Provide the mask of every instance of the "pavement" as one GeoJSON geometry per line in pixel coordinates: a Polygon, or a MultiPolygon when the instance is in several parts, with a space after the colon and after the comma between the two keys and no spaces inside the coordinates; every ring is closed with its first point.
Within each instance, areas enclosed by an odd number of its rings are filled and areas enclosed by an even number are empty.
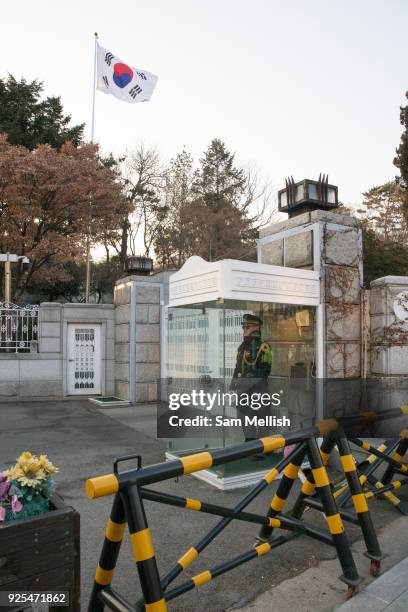
{"type": "MultiPolygon", "coordinates": [[[[107,408],[101,409],[85,400],[77,401],[9,403],[0,404],[0,467],[12,463],[21,451],[46,452],[61,471],[56,478],[57,490],[81,515],[82,611],[86,609],[112,499],[87,500],[83,484],[88,477],[112,472],[112,462],[118,456],[134,453],[142,454],[144,465],[164,461],[165,443],[155,438],[155,407],[149,406],[107,408]]],[[[302,536],[263,557],[241,566],[209,583],[174,600],[169,605],[169,610],[219,612],[225,610],[279,610],[293,612],[333,610],[344,601],[345,587],[338,579],[340,568],[332,548],[302,536]]],[[[146,501],[146,510],[153,537],[160,572],[165,573],[179,557],[219,520],[215,517],[146,501]]],[[[250,549],[258,530],[257,526],[234,520],[211,544],[175,584],[250,549]]],[[[408,555],[407,518],[401,516],[387,501],[375,500],[370,506],[377,529],[382,530],[384,551],[390,555],[383,562],[386,569],[408,555]]],[[[233,507],[248,490],[218,491],[191,476],[154,485],[155,489],[233,507]]],[[[140,597],[139,583],[128,540],[123,544],[113,585],[127,600],[134,601],[140,597]]],[[[347,530],[363,576],[367,576],[369,563],[364,556],[358,527],[348,524],[347,530]]],[[[265,513],[276,485],[272,485],[248,507],[249,511],[265,513]]],[[[318,512],[309,511],[307,518],[314,524],[324,526],[324,521],[318,512]]],[[[398,493],[407,498],[407,490],[398,493]]]]}
{"type": "MultiPolygon", "coordinates": [[[[400,581],[404,581],[404,588],[408,588],[406,571],[408,562],[407,518],[400,515],[398,518],[378,531],[380,545],[386,556],[381,565],[382,576],[374,578],[369,575],[369,561],[364,554],[365,550],[364,543],[360,539],[353,543],[352,551],[359,573],[363,580],[356,595],[345,604],[345,585],[338,580],[339,573],[339,565],[336,559],[321,562],[294,577],[277,584],[247,605],[233,610],[241,612],[264,612],[268,610],[280,610],[302,612],[325,612],[336,610],[343,612],[377,612],[386,608],[372,607],[371,601],[372,597],[366,595],[372,589],[382,598],[384,607],[386,598],[390,597],[394,588],[393,581],[389,581],[388,575],[398,569],[400,562],[405,569],[405,578],[400,575],[400,581]]],[[[400,612],[397,607],[391,612],[400,612]]],[[[395,592],[395,598],[400,593],[395,592]]],[[[407,605],[404,610],[408,610],[407,605]]]]}
{"type": "Polygon", "coordinates": [[[368,610],[371,612],[406,612],[408,609],[408,586],[407,582],[408,570],[408,557],[407,557],[381,576],[360,593],[338,608],[338,612],[359,612],[362,610],[368,610]]]}

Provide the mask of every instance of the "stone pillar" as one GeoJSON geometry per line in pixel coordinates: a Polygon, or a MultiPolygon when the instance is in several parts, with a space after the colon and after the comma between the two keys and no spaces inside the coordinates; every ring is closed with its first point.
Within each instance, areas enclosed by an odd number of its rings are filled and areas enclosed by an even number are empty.
{"type": "Polygon", "coordinates": [[[115,389],[115,396],[125,400],[130,400],[130,394],[129,390],[130,370],[130,310],[131,290],[132,282],[128,282],[130,277],[125,279],[121,279],[116,283],[114,294],[115,316],[115,362],[114,367],[115,389]]]}
{"type": "Polygon", "coordinates": [[[62,304],[55,302],[44,302],[40,304],[40,317],[39,350],[40,353],[62,353],[61,338],[62,340],[62,304]]]}
{"type": "Polygon", "coordinates": [[[267,264],[317,270],[321,276],[321,303],[317,314],[318,378],[348,379],[359,377],[361,373],[361,343],[360,304],[363,281],[362,274],[362,237],[358,220],[352,217],[320,210],[315,210],[272,225],[262,230],[258,242],[258,262],[267,264]]]}
{"type": "Polygon", "coordinates": [[[377,376],[403,376],[408,377],[408,277],[394,276],[387,276],[371,282],[370,308],[371,314],[371,374],[377,376]]]}
{"type": "Polygon", "coordinates": [[[169,277],[172,272],[163,272],[148,276],[129,276],[117,281],[115,288],[115,395],[122,399],[137,403],[157,401],[158,381],[161,375],[161,360],[163,336],[162,329],[163,314],[162,309],[168,301],[168,291],[169,277]]]}
{"type": "Polygon", "coordinates": [[[136,287],[136,344],[135,348],[136,358],[136,374],[135,378],[136,386],[136,391],[135,402],[144,402],[157,401],[157,383],[160,377],[160,286],[154,287],[153,282],[151,287],[143,286],[136,287]]]}

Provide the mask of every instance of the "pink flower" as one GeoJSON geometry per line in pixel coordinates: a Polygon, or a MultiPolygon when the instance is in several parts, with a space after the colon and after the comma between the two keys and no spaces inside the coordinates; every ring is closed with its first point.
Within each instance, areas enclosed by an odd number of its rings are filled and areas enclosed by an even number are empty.
{"type": "Polygon", "coordinates": [[[295,449],[296,445],[289,445],[284,448],[284,456],[285,458],[295,449]]]}
{"type": "Polygon", "coordinates": [[[0,472],[0,483],[5,481],[7,480],[7,476],[2,472],[0,472]]]}
{"type": "Polygon", "coordinates": [[[11,485],[12,484],[6,481],[0,481],[0,500],[5,499],[7,495],[11,485]]]}
{"type": "Polygon", "coordinates": [[[17,495],[13,495],[11,501],[11,508],[14,515],[19,512],[22,508],[22,504],[21,503],[18,499],[17,495]]]}
{"type": "Polygon", "coordinates": [[[5,519],[6,513],[6,509],[4,507],[0,506],[0,523],[4,521],[5,519]]]}

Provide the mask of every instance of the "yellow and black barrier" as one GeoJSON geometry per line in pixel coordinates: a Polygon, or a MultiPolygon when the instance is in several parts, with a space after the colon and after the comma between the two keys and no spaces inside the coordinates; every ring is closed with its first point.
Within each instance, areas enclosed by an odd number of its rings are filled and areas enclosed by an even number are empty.
{"type": "MultiPolygon", "coordinates": [[[[357,465],[357,469],[360,481],[366,491],[366,498],[371,499],[380,495],[392,503],[392,504],[402,515],[408,515],[408,511],[403,501],[401,501],[393,491],[401,487],[405,480],[398,480],[391,482],[396,475],[408,477],[408,464],[404,463],[404,457],[408,449],[408,438],[401,438],[394,440],[388,440],[376,448],[365,441],[355,438],[350,438],[350,443],[370,453],[368,457],[357,465]],[[384,468],[385,463],[386,469],[382,474],[378,475],[384,468]]],[[[338,485],[335,495],[340,506],[343,506],[349,502],[350,498],[350,491],[348,490],[347,483],[342,482],[338,485]]]]}
{"type": "MultiPolygon", "coordinates": [[[[360,526],[372,566],[378,571],[382,556],[367,503],[369,496],[362,489],[371,474],[359,474],[358,467],[350,450],[349,442],[339,428],[339,421],[332,419],[300,432],[270,436],[228,448],[197,453],[164,463],[141,468],[141,456],[122,457],[115,461],[112,474],[89,479],[86,484],[87,496],[93,499],[113,494],[114,500],[87,612],[101,612],[107,607],[112,610],[137,612],[142,607],[148,612],[160,612],[167,609],[167,602],[192,589],[200,586],[252,559],[265,554],[301,534],[335,547],[342,571],[341,579],[348,585],[348,596],[352,595],[360,581],[344,525],[348,521],[360,526]],[[236,506],[232,508],[152,490],[149,485],[178,477],[261,453],[266,454],[281,450],[288,446],[292,447],[289,454],[280,460],[236,506]],[[188,548],[163,577],[159,574],[151,535],[144,509],[144,499],[221,517],[218,523],[194,545],[188,548]],[[200,553],[230,524],[233,519],[260,525],[259,542],[251,549],[234,558],[199,573],[176,587],[169,588],[170,584],[199,557],[200,553]],[[111,585],[126,523],[128,528],[144,600],[131,605],[111,585]],[[338,496],[330,482],[326,466],[331,453],[336,446],[339,451],[346,483],[338,496]],[[245,511],[246,507],[279,476],[281,479],[266,516],[245,511]],[[291,513],[283,513],[287,500],[304,459],[309,460],[310,468],[291,513]],[[303,514],[307,505],[324,513],[327,530],[323,529],[305,521],[303,514]],[[119,462],[137,458],[138,468],[119,472],[119,462]],[[346,496],[351,497],[354,513],[344,508],[346,496]],[[284,529],[283,535],[275,535],[275,529],[284,529]],[[316,439],[324,436],[320,450],[316,439]]],[[[382,483],[381,493],[389,492],[406,481],[392,481],[394,474],[406,473],[402,458],[405,446],[398,440],[379,451],[372,463],[385,460],[392,469],[387,477],[391,481],[382,483]]]]}

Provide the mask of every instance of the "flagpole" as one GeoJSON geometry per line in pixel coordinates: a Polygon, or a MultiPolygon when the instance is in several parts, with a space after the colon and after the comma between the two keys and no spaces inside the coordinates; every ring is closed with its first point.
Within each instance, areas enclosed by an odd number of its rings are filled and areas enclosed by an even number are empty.
{"type": "Polygon", "coordinates": [[[96,87],[96,83],[97,61],[97,48],[98,34],[96,31],[94,34],[95,39],[94,52],[94,64],[93,87],[93,94],[92,113],[91,136],[91,142],[95,141],[94,140],[95,115],[95,107],[96,87]]]}
{"type": "MultiPolygon", "coordinates": [[[[86,271],[85,294],[85,303],[89,303],[90,289],[90,254],[91,232],[90,222],[91,208],[91,203],[90,201],[88,211],[88,227],[86,245],[86,271]]],[[[98,34],[96,31],[94,34],[95,39],[94,48],[94,62],[93,85],[92,108],[91,131],[91,142],[94,143],[95,115],[96,82],[97,62],[97,48],[98,34]]]]}

